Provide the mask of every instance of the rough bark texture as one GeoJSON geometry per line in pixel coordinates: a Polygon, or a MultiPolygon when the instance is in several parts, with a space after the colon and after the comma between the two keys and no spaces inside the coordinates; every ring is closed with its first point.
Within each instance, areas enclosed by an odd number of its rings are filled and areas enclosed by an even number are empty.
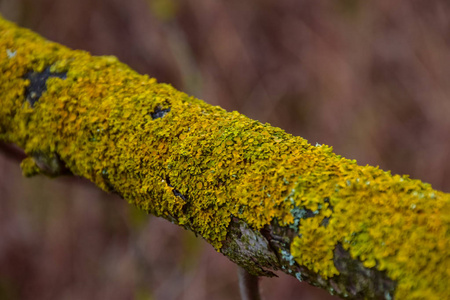
{"type": "Polygon", "coordinates": [[[448,283],[450,275],[450,195],[432,189],[430,185],[369,166],[361,166],[332,152],[330,147],[322,145],[311,146],[305,139],[287,134],[283,130],[250,119],[236,112],[229,113],[220,108],[211,106],[146,76],[139,75],[113,57],[93,57],[82,51],[74,51],[48,41],[25,29],[21,29],[6,21],[0,19],[0,140],[18,145],[28,156],[22,163],[23,173],[28,176],[40,173],[52,176],[70,173],[88,178],[104,190],[118,194],[129,202],[150,213],[163,217],[200,235],[219,251],[254,275],[273,276],[272,270],[280,270],[341,296],[357,299],[447,299],[450,295],[448,283]]]}

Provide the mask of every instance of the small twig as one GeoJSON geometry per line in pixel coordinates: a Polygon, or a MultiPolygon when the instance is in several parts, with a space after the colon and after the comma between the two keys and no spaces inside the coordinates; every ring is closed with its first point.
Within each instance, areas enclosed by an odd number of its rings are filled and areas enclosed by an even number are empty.
{"type": "Polygon", "coordinates": [[[26,158],[26,156],[22,149],[12,144],[5,143],[0,141],[0,153],[12,160],[20,162],[21,161],[26,158]]]}
{"type": "Polygon", "coordinates": [[[252,275],[245,270],[244,268],[240,267],[238,267],[239,289],[240,287],[241,300],[261,300],[258,282],[260,277],[252,275]]]}

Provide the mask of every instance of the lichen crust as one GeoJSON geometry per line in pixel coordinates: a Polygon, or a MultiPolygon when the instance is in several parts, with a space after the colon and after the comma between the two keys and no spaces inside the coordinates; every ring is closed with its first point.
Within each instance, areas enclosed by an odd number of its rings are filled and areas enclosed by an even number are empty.
{"type": "Polygon", "coordinates": [[[232,217],[240,218],[256,231],[276,221],[278,225],[295,227],[297,234],[291,242],[290,251],[295,262],[329,279],[340,274],[333,262],[333,251],[339,244],[366,267],[385,271],[397,284],[394,297],[398,299],[444,299],[449,297],[450,257],[450,195],[435,190],[428,184],[370,166],[361,166],[332,152],[332,148],[324,145],[313,146],[301,137],[293,136],[278,128],[252,120],[236,112],[228,112],[199,100],[145,75],[138,74],[112,56],[94,57],[83,51],[75,51],[47,40],[0,18],[0,139],[17,144],[30,156],[22,165],[24,174],[36,174],[40,169],[32,158],[36,153],[61,160],[73,174],[87,178],[103,189],[115,193],[144,210],[192,230],[220,251],[232,217]],[[46,77],[45,89],[31,105],[24,94],[31,83],[25,74],[46,72],[65,75],[46,77]]]}

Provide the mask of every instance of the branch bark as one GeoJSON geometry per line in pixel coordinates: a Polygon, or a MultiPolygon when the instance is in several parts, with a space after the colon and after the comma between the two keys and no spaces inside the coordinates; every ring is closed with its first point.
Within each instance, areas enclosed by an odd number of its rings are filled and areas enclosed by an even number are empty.
{"type": "Polygon", "coordinates": [[[26,176],[42,173],[53,176],[69,173],[87,178],[106,191],[118,194],[129,202],[148,212],[165,218],[201,236],[223,254],[254,276],[273,276],[273,270],[279,270],[344,297],[355,299],[449,299],[450,255],[450,195],[432,189],[430,185],[404,176],[394,175],[372,166],[358,166],[355,161],[343,158],[324,145],[312,146],[304,139],[290,135],[278,128],[252,120],[238,113],[211,106],[144,75],[139,75],[112,56],[94,57],[83,51],[75,51],[48,41],[28,30],[19,28],[8,21],[0,20],[0,140],[18,145],[27,155],[21,165],[26,176]]]}

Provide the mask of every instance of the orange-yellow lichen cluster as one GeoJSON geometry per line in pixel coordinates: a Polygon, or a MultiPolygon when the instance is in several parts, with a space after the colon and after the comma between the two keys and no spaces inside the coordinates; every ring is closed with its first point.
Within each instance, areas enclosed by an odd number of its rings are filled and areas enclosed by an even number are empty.
{"type": "Polygon", "coordinates": [[[438,299],[450,295],[447,281],[450,275],[450,197],[419,181],[391,174],[374,167],[362,166],[336,155],[326,146],[312,146],[304,139],[287,134],[282,130],[250,119],[235,112],[229,113],[218,107],[213,107],[146,76],[139,75],[113,57],[93,57],[82,51],[73,51],[45,40],[28,30],[20,29],[6,21],[0,19],[0,139],[21,145],[30,156],[23,164],[24,174],[37,173],[36,156],[59,157],[74,174],[88,178],[103,189],[116,192],[142,209],[163,217],[194,231],[219,250],[224,240],[231,217],[239,217],[256,230],[276,220],[278,225],[294,227],[298,234],[291,243],[291,253],[296,262],[316,272],[326,279],[339,274],[333,263],[333,252],[338,242],[366,267],[386,271],[390,278],[397,281],[396,298],[438,299]],[[30,81],[23,76],[29,72],[40,72],[49,67],[51,72],[65,74],[64,78],[50,77],[46,82],[46,90],[32,107],[25,99],[24,92],[30,81]],[[158,118],[154,117],[156,111],[165,111],[158,118]]]}
{"type": "Polygon", "coordinates": [[[430,185],[404,176],[392,175],[377,168],[369,166],[358,166],[355,162],[334,157],[327,160],[316,161],[311,171],[301,177],[297,182],[292,197],[297,207],[305,207],[316,211],[317,216],[300,220],[299,236],[295,237],[291,247],[292,254],[298,263],[316,271],[328,278],[338,273],[333,263],[333,250],[338,242],[354,257],[362,261],[366,268],[376,268],[381,271],[386,271],[390,279],[397,280],[396,298],[403,299],[409,298],[428,299],[441,298],[448,293],[445,279],[450,273],[450,246],[449,239],[450,209],[449,195],[433,190],[430,185]],[[325,227],[323,223],[325,218],[329,218],[325,227]],[[411,291],[419,291],[416,295],[411,291]]]}

